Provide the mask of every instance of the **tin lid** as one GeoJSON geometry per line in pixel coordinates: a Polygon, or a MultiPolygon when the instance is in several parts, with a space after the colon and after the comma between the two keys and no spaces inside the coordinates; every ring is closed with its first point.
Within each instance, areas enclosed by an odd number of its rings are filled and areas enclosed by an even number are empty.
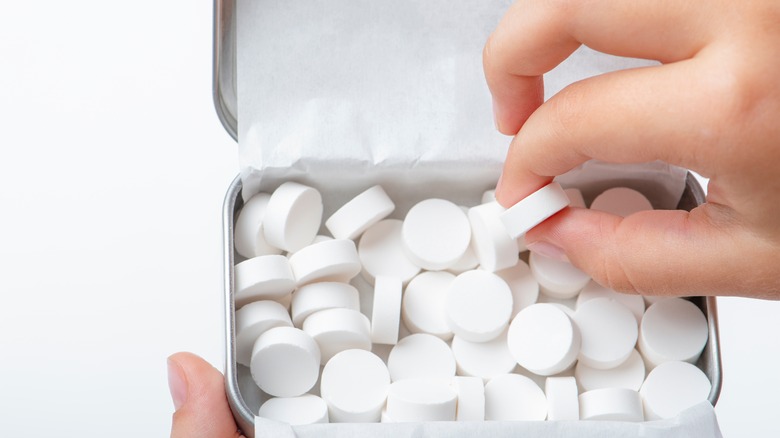
{"type": "Polygon", "coordinates": [[[215,108],[219,118],[224,127],[233,139],[237,141],[236,56],[236,36],[235,0],[214,0],[213,45],[213,76],[212,91],[215,108]]]}

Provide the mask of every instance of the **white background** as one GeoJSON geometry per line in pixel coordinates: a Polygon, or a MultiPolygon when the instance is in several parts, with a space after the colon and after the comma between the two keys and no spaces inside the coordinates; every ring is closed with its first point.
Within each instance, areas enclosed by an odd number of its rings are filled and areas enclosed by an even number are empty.
{"type": "MultiPolygon", "coordinates": [[[[168,435],[172,408],[166,382],[166,357],[175,351],[190,350],[222,368],[220,207],[224,193],[237,170],[237,148],[219,123],[211,101],[211,60],[212,4],[205,0],[111,2],[78,0],[29,2],[4,0],[0,13],[0,359],[0,436],[148,437],[168,435]]],[[[716,409],[725,436],[779,436],[780,303],[729,298],[719,300],[724,376],[722,395],[716,409]]]]}

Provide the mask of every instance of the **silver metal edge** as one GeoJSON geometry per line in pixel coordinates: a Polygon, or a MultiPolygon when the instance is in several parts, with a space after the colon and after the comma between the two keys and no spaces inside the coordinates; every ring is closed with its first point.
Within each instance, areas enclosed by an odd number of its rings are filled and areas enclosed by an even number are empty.
{"type": "MultiPolygon", "coordinates": [[[[717,301],[715,297],[696,297],[700,308],[705,312],[708,323],[708,341],[699,363],[704,369],[711,383],[711,391],[708,397],[710,403],[715,406],[718,400],[722,386],[722,363],[719,345],[719,339],[717,301]]],[[[677,208],[689,210],[706,202],[706,196],[701,186],[691,172],[687,172],[686,181],[686,191],[677,208]]]]}
{"type": "Polygon", "coordinates": [[[214,0],[213,43],[213,60],[212,97],[218,117],[225,129],[233,139],[237,141],[237,103],[234,84],[235,62],[235,0],[214,0]]]}
{"type": "Polygon", "coordinates": [[[715,406],[719,398],[722,386],[722,364],[719,343],[719,333],[716,297],[706,297],[706,304],[709,333],[709,368],[707,373],[711,383],[711,391],[708,397],[710,403],[715,406]]]}
{"type": "Polygon", "coordinates": [[[235,309],[233,296],[234,286],[234,254],[233,235],[234,213],[236,209],[236,202],[239,198],[243,185],[239,175],[232,182],[225,197],[224,202],[222,219],[223,223],[223,253],[224,305],[225,349],[226,353],[224,370],[225,374],[225,386],[227,398],[232,412],[240,428],[248,438],[254,438],[254,415],[244,401],[239,389],[237,367],[235,357],[235,309]]]}

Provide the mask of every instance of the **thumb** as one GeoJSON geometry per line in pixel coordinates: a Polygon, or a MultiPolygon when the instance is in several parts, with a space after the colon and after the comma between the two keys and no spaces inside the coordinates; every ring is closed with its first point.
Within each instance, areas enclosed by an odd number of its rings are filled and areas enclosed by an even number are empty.
{"type": "Polygon", "coordinates": [[[176,353],[168,358],[168,381],[175,408],[172,424],[171,438],[234,438],[242,436],[232,416],[225,393],[224,384],[224,379],[221,373],[200,357],[190,353],[176,353]]]}
{"type": "Polygon", "coordinates": [[[712,206],[705,204],[689,212],[677,210],[660,210],[639,212],[624,218],[603,212],[578,208],[567,208],[526,233],[526,242],[529,249],[542,255],[558,259],[566,259],[589,275],[597,282],[618,291],[646,295],[732,295],[740,291],[747,292],[745,272],[756,272],[754,255],[757,250],[749,235],[726,221],[713,221],[712,206]],[[741,253],[747,257],[740,256],[740,248],[747,249],[741,253]]]}

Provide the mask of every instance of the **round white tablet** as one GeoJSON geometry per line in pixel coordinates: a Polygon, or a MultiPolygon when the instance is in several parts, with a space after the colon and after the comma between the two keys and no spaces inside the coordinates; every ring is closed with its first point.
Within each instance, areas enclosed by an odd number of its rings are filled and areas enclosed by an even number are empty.
{"type": "Polygon", "coordinates": [[[641,355],[633,349],[628,359],[617,367],[609,369],[598,369],[588,366],[581,362],[578,362],[575,369],[575,376],[583,391],[589,391],[598,389],[614,387],[630,389],[638,392],[645,378],[645,367],[641,355]]]}
{"type": "Polygon", "coordinates": [[[359,350],[346,350],[334,356],[323,368],[321,380],[321,395],[328,405],[330,422],[378,422],[385,403],[390,385],[390,378],[386,365],[375,355],[367,351],[359,350]]]}
{"type": "Polygon", "coordinates": [[[579,420],[579,407],[577,383],[575,377],[547,377],[545,384],[545,393],[548,404],[548,420],[579,420]]]}
{"type": "Polygon", "coordinates": [[[322,363],[326,363],[336,354],[344,350],[353,349],[371,350],[370,323],[367,317],[358,311],[344,308],[334,308],[313,313],[303,321],[303,331],[310,335],[317,343],[321,352],[322,363]]]}
{"type": "Polygon", "coordinates": [[[711,384],[706,375],[697,367],[686,362],[673,361],[661,364],[650,372],[640,391],[641,396],[644,402],[644,411],[646,420],[654,420],[674,417],[682,411],[708,399],[711,389],[711,384]]]}
{"type": "Polygon", "coordinates": [[[653,208],[651,204],[645,196],[636,190],[621,187],[606,190],[595,198],[591,204],[590,209],[601,211],[624,217],[640,211],[652,210],[653,208]]]}
{"type": "Polygon", "coordinates": [[[504,224],[509,235],[515,238],[526,233],[526,232],[564,208],[569,205],[570,201],[562,187],[557,182],[552,182],[531,194],[508,209],[502,214],[501,219],[504,224]]]}
{"type": "Polygon", "coordinates": [[[396,344],[398,339],[402,298],[402,283],[397,277],[378,276],[375,281],[374,296],[374,303],[371,322],[371,338],[374,343],[387,344],[396,344]]]}
{"type": "Polygon", "coordinates": [[[405,284],[420,272],[420,268],[408,258],[402,244],[401,238],[403,222],[399,220],[393,219],[386,219],[372,226],[363,233],[358,244],[358,254],[363,267],[362,273],[364,278],[373,284],[374,278],[378,275],[385,275],[400,278],[405,284]]]}
{"type": "Polygon", "coordinates": [[[584,364],[596,369],[608,369],[616,367],[628,359],[636,344],[638,332],[636,320],[630,310],[618,302],[605,298],[595,298],[582,304],[575,313],[575,320],[582,337],[582,345],[580,350],[579,359],[584,364]]]}
{"type": "Polygon", "coordinates": [[[471,240],[471,230],[468,219],[461,209],[455,204],[446,200],[433,198],[422,201],[413,206],[408,212],[404,220],[402,230],[402,241],[407,254],[412,261],[423,269],[434,270],[446,269],[456,263],[465,253],[471,240]]]}
{"type": "Polygon", "coordinates": [[[531,272],[529,267],[524,261],[520,260],[515,266],[495,273],[506,282],[512,292],[513,306],[511,317],[512,319],[521,310],[531,305],[536,303],[539,297],[539,285],[531,272]]]}
{"type": "Polygon", "coordinates": [[[500,218],[505,210],[496,201],[471,208],[468,213],[472,231],[472,244],[478,260],[482,269],[493,272],[509,268],[518,263],[520,250],[517,239],[510,236],[506,231],[500,218]]]}
{"type": "Polygon", "coordinates": [[[294,182],[285,182],[274,191],[268,203],[263,220],[263,228],[266,241],[273,246],[291,252],[295,252],[312,242],[320,227],[322,217],[323,207],[321,195],[316,189],[294,182]]]}
{"type": "Polygon", "coordinates": [[[326,220],[325,225],[336,239],[355,239],[368,228],[388,216],[395,209],[395,205],[380,185],[376,185],[361,193],[341,207],[326,220]]]}
{"type": "Polygon", "coordinates": [[[525,420],[540,421],[545,419],[547,415],[547,401],[541,388],[528,377],[516,374],[505,374],[493,378],[485,385],[485,420],[504,421],[525,420]]]}
{"type": "Polygon", "coordinates": [[[360,305],[360,311],[369,318],[372,316],[374,292],[374,286],[367,281],[362,275],[357,275],[348,283],[358,290],[360,305]]]}
{"type": "Polygon", "coordinates": [[[306,318],[312,314],[319,311],[334,308],[343,308],[360,311],[359,295],[357,289],[349,284],[338,282],[319,282],[309,284],[302,286],[292,294],[291,312],[293,324],[297,327],[301,327],[306,318]]]}
{"type": "Polygon", "coordinates": [[[354,242],[346,239],[333,239],[308,246],[300,250],[291,256],[289,262],[299,286],[318,281],[338,281],[347,282],[361,271],[361,263],[354,242]]]}
{"type": "Polygon", "coordinates": [[[246,366],[250,366],[252,351],[255,342],[260,335],[271,328],[278,327],[292,327],[292,323],[286,309],[280,304],[274,301],[258,301],[246,305],[235,312],[235,323],[236,337],[235,341],[236,349],[236,362],[246,366]]]}
{"type": "Polygon", "coordinates": [[[235,305],[238,309],[249,302],[264,300],[277,300],[291,293],[295,287],[295,280],[287,258],[281,255],[266,255],[252,258],[239,263],[234,267],[235,285],[235,305]]]}
{"type": "Polygon", "coordinates": [[[456,420],[457,394],[446,379],[407,379],[391,383],[387,399],[387,415],[395,422],[449,421],[456,420]]]}
{"type": "Polygon", "coordinates": [[[648,308],[643,317],[641,325],[638,346],[650,369],[666,361],[682,361],[693,363],[697,360],[706,344],[708,337],[708,327],[706,318],[698,307],[691,302],[680,298],[671,298],[659,301],[648,308]]]}
{"type": "Polygon", "coordinates": [[[469,377],[457,376],[452,378],[451,385],[457,395],[457,406],[456,421],[483,421],[485,418],[485,404],[484,383],[482,379],[477,377],[469,377]]]}
{"type": "Polygon", "coordinates": [[[645,311],[645,303],[642,295],[636,295],[620,293],[605,287],[592,280],[582,289],[577,298],[577,306],[591,299],[598,298],[607,298],[612,299],[626,306],[634,315],[639,324],[645,311]]]}
{"type": "Polygon", "coordinates": [[[507,338],[508,348],[519,365],[536,374],[546,376],[556,374],[570,367],[577,358],[581,343],[580,334],[577,328],[569,317],[560,309],[550,304],[534,304],[519,312],[510,324],[507,338]]]}
{"type": "Polygon", "coordinates": [[[505,281],[495,274],[482,270],[471,270],[458,275],[451,283],[445,295],[445,315],[449,326],[453,333],[471,342],[486,342],[495,338],[503,332],[507,325],[513,308],[511,291],[505,281]]]}
{"type": "Polygon", "coordinates": [[[413,334],[399,340],[390,353],[387,364],[393,382],[406,379],[419,378],[433,378],[448,379],[455,375],[456,365],[453,354],[449,346],[442,340],[434,336],[426,334],[413,334]]]}
{"type": "Polygon", "coordinates": [[[540,255],[531,251],[529,258],[529,266],[543,293],[552,297],[562,299],[574,298],[584,287],[590,280],[589,276],[568,262],[557,260],[540,255]]]}
{"type": "Polygon", "coordinates": [[[270,245],[266,242],[262,224],[268,202],[270,199],[270,195],[266,193],[258,193],[249,199],[241,209],[237,217],[234,227],[234,245],[237,252],[244,257],[249,258],[264,255],[280,254],[283,251],[270,245]]]}
{"type": "Polygon", "coordinates": [[[282,422],[292,425],[301,425],[321,423],[328,423],[329,421],[327,404],[320,397],[310,394],[305,394],[301,396],[285,398],[272,398],[267,401],[259,408],[258,415],[260,417],[282,422]]]}
{"type": "Polygon", "coordinates": [[[253,348],[250,369],[252,377],[260,389],[273,396],[282,397],[293,397],[302,395],[311,389],[318,379],[320,363],[320,351],[316,343],[309,335],[298,329],[290,327],[277,327],[264,332],[256,341],[253,348]]]}
{"type": "Polygon", "coordinates": [[[580,190],[576,188],[570,188],[566,189],[563,189],[569,199],[571,207],[583,208],[587,208],[587,207],[582,194],[580,190]]]}
{"type": "Polygon", "coordinates": [[[644,417],[641,398],[637,392],[633,390],[622,388],[605,388],[582,393],[579,397],[580,413],[580,419],[585,420],[623,421],[636,422],[643,421],[644,417]]]}
{"type": "Polygon", "coordinates": [[[512,372],[516,365],[516,361],[510,352],[507,343],[506,331],[496,338],[488,342],[482,343],[469,342],[457,336],[453,337],[451,347],[457,366],[458,375],[478,377],[486,381],[495,376],[512,372]]]}
{"type": "Polygon", "coordinates": [[[450,285],[456,277],[449,272],[439,271],[430,271],[422,273],[411,280],[407,286],[403,296],[402,307],[402,318],[408,329],[415,333],[426,333],[434,335],[446,340],[450,340],[453,334],[445,316],[445,298],[450,285]]]}

